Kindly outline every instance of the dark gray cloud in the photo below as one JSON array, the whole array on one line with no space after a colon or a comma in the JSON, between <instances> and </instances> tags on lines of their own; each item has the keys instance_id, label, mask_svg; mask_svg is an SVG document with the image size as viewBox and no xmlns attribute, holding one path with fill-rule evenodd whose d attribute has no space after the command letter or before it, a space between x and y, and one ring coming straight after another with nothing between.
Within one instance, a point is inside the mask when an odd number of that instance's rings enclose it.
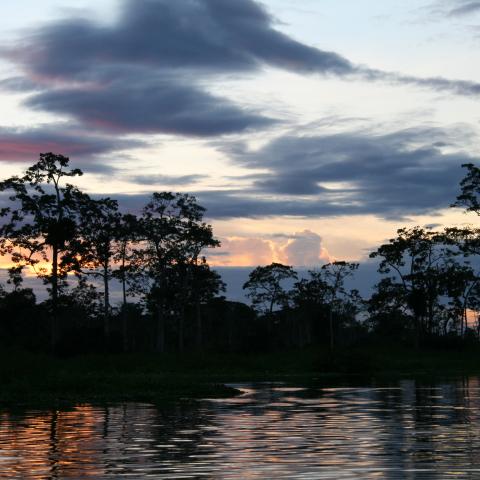
<instances>
[{"instance_id":1,"label":"dark gray cloud","mask_svg":"<svg viewBox=\"0 0 480 480\"><path fill-rule=\"evenodd\" d=\"M113 137L108 137L92 134L78 127L62 124L55 124L26 129L8 128L0 128L0 162L27 162L32 163L37 160L39 153L44 152L51 152L60 153L73 158L78 162L87 161L88 170L100 172L112 168L102 164L95 163L94 158L99 155L142 146L143 142L135 140L120 139Z\"/></svg>"},{"instance_id":2,"label":"dark gray cloud","mask_svg":"<svg viewBox=\"0 0 480 480\"><path fill-rule=\"evenodd\" d=\"M190 192L198 199L199 203L207 208L207 218L212 219L259 218L271 217L282 215L286 216L299 217L342 215L368 213L367 209L347 204L340 205L322 204L317 197L309 198L285 198L281 196L277 198L263 195L258 195L251 189L233 190L225 190L214 190ZM151 195L150 191L139 194L111 194L107 195L118 199L123 210L131 212L139 212L148 201Z\"/></svg>"},{"instance_id":3,"label":"dark gray cloud","mask_svg":"<svg viewBox=\"0 0 480 480\"><path fill-rule=\"evenodd\" d=\"M169 0L124 0L120 15L116 23L106 25L82 18L71 18L44 26L13 47L1 49L4 55L23 69L26 76L3 80L0 88L33 92L26 102L29 107L67 116L109 132L163 133L207 137L268 127L275 121L251 109L243 108L208 92L206 85L214 81L223 81L223 74L256 71L267 65L303 74L319 74L411 85L463 95L476 96L480 93L480 85L474 82L450 80L443 78L420 78L358 66L334 52L326 51L303 44L276 29L275 20L258 1L250 0L184 0L176 2Z\"/></svg>"},{"instance_id":4,"label":"dark gray cloud","mask_svg":"<svg viewBox=\"0 0 480 480\"><path fill-rule=\"evenodd\" d=\"M353 72L353 68L347 60L332 52L326 52L301 44L273 28L273 19L260 4L252 0L190 0L179 2L163 0L123 1L122 15L114 25L102 26L93 21L74 18L48 25L38 30L20 44L3 52L23 68L27 77L7 79L0 86L16 91L37 90L25 103L29 107L70 116L87 124L109 131L163 133L198 136L210 136L233 133L271 125L274 121L254 111L239 107L224 99L208 93L198 80L214 74L255 70L266 64L302 72L319 71L324 73L347 74Z\"/></svg>"},{"instance_id":5,"label":"dark gray cloud","mask_svg":"<svg viewBox=\"0 0 480 480\"><path fill-rule=\"evenodd\" d=\"M318 202L317 210L330 210L330 214L347 213L371 213L383 216L397 216L431 212L436 209L448 207L457 195L459 180L464 176L460 164L476 160L457 148L457 153L452 153L455 147L445 148L449 143L449 132L436 129L409 129L381 135L371 131L357 131L327 135L309 136L285 136L277 139L258 151L237 154L236 159L239 165L266 170L270 173L259 173L253 187L257 192L289 198L293 195L304 202L306 210L310 211L313 203Z\"/></svg>"},{"instance_id":6,"label":"dark gray cloud","mask_svg":"<svg viewBox=\"0 0 480 480\"><path fill-rule=\"evenodd\" d=\"M474 0L436 0L431 4L425 8L424 8L431 17L437 18L448 18L452 19L464 17L467 18L479 12L480 12L480 1Z\"/></svg>"},{"instance_id":7,"label":"dark gray cloud","mask_svg":"<svg viewBox=\"0 0 480 480\"><path fill-rule=\"evenodd\" d=\"M462 0L464 1L457 1L455 6L449 10L448 15L452 17L467 16L474 13L480 12L480 1L468 1Z\"/></svg>"},{"instance_id":8,"label":"dark gray cloud","mask_svg":"<svg viewBox=\"0 0 480 480\"><path fill-rule=\"evenodd\" d=\"M16 93L20 93L29 92L37 90L41 90L40 85L36 82L26 77L18 76L16 77L12 77L0 80L0 91L4 91Z\"/></svg>"},{"instance_id":9,"label":"dark gray cloud","mask_svg":"<svg viewBox=\"0 0 480 480\"><path fill-rule=\"evenodd\" d=\"M261 191L267 191L273 193L277 193L285 195L315 195L321 192L327 194L328 190L318 185L318 178L313 177L309 179L309 173L303 170L302 172L301 167L297 170L291 171L288 177L265 175L259 176L251 175L250 178L256 179L255 182L256 187Z\"/></svg>"},{"instance_id":10,"label":"dark gray cloud","mask_svg":"<svg viewBox=\"0 0 480 480\"><path fill-rule=\"evenodd\" d=\"M189 185L197 182L208 177L204 175L180 175L182 176L168 175L154 174L152 175L137 175L130 177L131 181L141 185L151 185L149 186L157 185L172 186Z\"/></svg>"},{"instance_id":11,"label":"dark gray cloud","mask_svg":"<svg viewBox=\"0 0 480 480\"><path fill-rule=\"evenodd\" d=\"M330 202L324 202L317 196L310 198L278 196L269 196L262 193L246 189L239 191L228 191L222 190L197 192L196 195L200 203L207 208L207 214L209 218L259 218L281 216L304 217L335 216L366 213L365 209L347 203L334 205Z\"/></svg>"},{"instance_id":12,"label":"dark gray cloud","mask_svg":"<svg viewBox=\"0 0 480 480\"><path fill-rule=\"evenodd\" d=\"M468 144L470 138L467 130L460 128L450 131L433 128L406 129L383 134L372 130L358 130L311 136L292 134L277 138L257 151L250 151L237 144L232 148L226 144L225 150L236 164L254 171L241 181L248 180L249 186L192 192L207 209L208 218L257 218L281 216L302 217L324 217L367 214L385 218L405 221L406 217L418 214L432 214L449 207L459 192L459 183L465 172L461 167L462 163L476 162L477 159L462 151L458 144ZM135 212L140 210L147 201L150 193L131 195L116 195L124 209ZM186 184L195 179L190 177L163 177L150 178L164 184ZM138 183L148 184L141 176Z\"/></svg>"},{"instance_id":13,"label":"dark gray cloud","mask_svg":"<svg viewBox=\"0 0 480 480\"><path fill-rule=\"evenodd\" d=\"M371 214L390 219L405 219L408 215L434 213L449 206L458 194L458 184L464 173L461 164L478 160L462 151L461 144L469 145L470 135L467 129L461 127L450 131L433 128L406 129L387 133L379 133L372 130L356 131L312 136L290 135L278 138L259 150L249 151L241 144L226 145L224 150L240 167L246 167L258 171L239 179L250 182L250 187L195 192L199 200L207 208L209 218L231 218L244 217L255 218L279 216L311 217ZM137 197L127 197L126 204L138 207L140 202Z\"/></svg>"},{"instance_id":14,"label":"dark gray cloud","mask_svg":"<svg viewBox=\"0 0 480 480\"><path fill-rule=\"evenodd\" d=\"M395 73L375 71L377 72L372 71L372 77L390 83L402 85L409 85L423 88L439 92L447 92L447 93L470 97L476 97L480 95L480 83L462 80L452 80L441 77L436 77L422 78Z\"/></svg>"},{"instance_id":15,"label":"dark gray cloud","mask_svg":"<svg viewBox=\"0 0 480 480\"><path fill-rule=\"evenodd\" d=\"M97 23L83 19L72 19L44 27L26 40L26 44L13 52L31 72L48 77L86 79L91 73L91 66L136 64L160 69L199 70L216 72L243 71L257 68L265 63L295 71L317 71L339 73L352 73L353 67L349 61L335 53L324 51L304 45L273 28L274 20L260 4L253 0L183 0L179 2L168 0L124 0L121 17L114 26L102 26Z\"/></svg>"},{"instance_id":16,"label":"dark gray cloud","mask_svg":"<svg viewBox=\"0 0 480 480\"><path fill-rule=\"evenodd\" d=\"M264 127L272 124L273 120L242 109L225 100L207 93L198 88L184 84L181 80L148 78L141 75L135 77L129 73L109 82L99 88L70 88L49 90L33 96L26 101L27 105L33 108L72 116L88 125L101 129L115 132L162 133L198 136L208 136L241 132L254 127Z\"/></svg>"}]
</instances>

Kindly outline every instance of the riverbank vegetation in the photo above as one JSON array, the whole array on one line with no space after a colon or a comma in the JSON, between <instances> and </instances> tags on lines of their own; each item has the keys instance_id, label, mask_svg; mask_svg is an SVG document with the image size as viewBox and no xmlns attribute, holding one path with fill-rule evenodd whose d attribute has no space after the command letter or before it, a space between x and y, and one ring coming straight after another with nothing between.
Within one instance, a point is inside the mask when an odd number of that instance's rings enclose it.
<instances>
[{"instance_id":1,"label":"riverbank vegetation","mask_svg":"<svg viewBox=\"0 0 480 480\"><path fill-rule=\"evenodd\" d=\"M13 350L4 351L0 356L0 405L18 408L67 406L80 403L101 404L131 401L164 404L210 398L230 397L239 393L240 385L252 383L275 383L291 386L336 387L377 383L385 385L403 378L435 381L480 374L479 349L476 345L467 346L461 345L453 349L424 348L413 355L411 349L391 344L382 346L374 345L339 349L332 355L328 350L313 347L264 353L185 353L181 356L175 353L86 354L64 357Z\"/></svg>"},{"instance_id":2,"label":"riverbank vegetation","mask_svg":"<svg viewBox=\"0 0 480 480\"><path fill-rule=\"evenodd\" d=\"M162 372L175 370L162 364L182 366L185 358L218 360L219 365L211 364L210 372L218 372L224 362L237 361L254 374L258 371L247 359L290 359L297 375L305 372L348 371L355 362L368 372L399 361L392 349L376 364L373 352L388 344L416 354L399 362L410 366L428 350L451 351L452 365L460 352L480 351L480 261L480 229L472 227L433 229L419 227L399 229L396 236L369 255L378 265L378 280L369 298L362 298L357 290L347 288L359 267L357 263L337 261L313 269L301 279L293 267L275 263L253 269L244 287L251 304L228 301L222 294L226 288L219 274L206 261L207 252L221 245L204 219L205 209L189 194L165 192L155 193L138 214L123 212L116 199L91 197L69 182L83 172L69 167L69 158L48 152L22 175L1 181L0 254L12 264L7 282L0 288L0 344L5 349L17 348L38 355L55 353L59 365L74 365L73 356L117 354L119 361L156 354L143 367L155 357ZM480 215L480 168L466 164L467 173L461 184L456 206ZM24 275L28 268L43 281L49 297L39 303L33 290L24 286ZM121 302L112 305L111 294L113 284L121 293ZM296 362L288 352L306 352L298 357L307 363ZM109 372L96 385L108 384ZM45 362L47 372L55 363ZM118 380L130 386L128 378Z\"/></svg>"}]
</instances>

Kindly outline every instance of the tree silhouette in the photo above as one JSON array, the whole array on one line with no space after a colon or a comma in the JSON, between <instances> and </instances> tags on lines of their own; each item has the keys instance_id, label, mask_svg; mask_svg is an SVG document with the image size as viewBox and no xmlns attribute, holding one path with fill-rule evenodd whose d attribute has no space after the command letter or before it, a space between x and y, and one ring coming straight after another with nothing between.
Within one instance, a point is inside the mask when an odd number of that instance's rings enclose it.
<instances>
[{"instance_id":1,"label":"tree silhouette","mask_svg":"<svg viewBox=\"0 0 480 480\"><path fill-rule=\"evenodd\" d=\"M390 278L402 288L409 308L413 315L415 330L415 342L418 348L421 332L432 333L435 316L441 306L439 300L442 290L442 274L446 259L450 258L450 253L446 246L446 240L444 235L417 227L409 229L401 229L397 231L398 236L380 247L374 252L370 254L371 258L380 258L379 273L384 274L394 274Z\"/></svg>"},{"instance_id":2,"label":"tree silhouette","mask_svg":"<svg viewBox=\"0 0 480 480\"><path fill-rule=\"evenodd\" d=\"M443 279L445 287L445 294L451 298L450 305L456 306L456 310L460 313L460 336L465 333L467 325L467 314L469 309L475 309L477 304L477 299L480 276L478 266L474 268L477 262L471 262L470 257L476 258L480 253L480 229L467 226L461 228L453 227L446 228L444 234L444 241L450 248L450 256L448 268L446 270ZM458 258L464 260L459 263Z\"/></svg>"},{"instance_id":3,"label":"tree silhouette","mask_svg":"<svg viewBox=\"0 0 480 480\"><path fill-rule=\"evenodd\" d=\"M359 263L354 263L342 261L336 261L331 263L324 265L317 274L323 281L326 286L325 298L329 308L329 319L330 347L333 351L335 340L333 320L335 313L340 312L340 309L347 304L348 300L354 303L359 301L357 290L347 291L345 284L346 279L352 276L359 266Z\"/></svg>"},{"instance_id":4,"label":"tree silhouette","mask_svg":"<svg viewBox=\"0 0 480 480\"><path fill-rule=\"evenodd\" d=\"M410 327L409 323L411 319L409 309L407 292L402 284L390 277L382 278L375 286L375 288L368 302L368 312L369 314L368 323L374 334L378 334L388 338L396 338L400 341L410 339Z\"/></svg>"},{"instance_id":5,"label":"tree silhouette","mask_svg":"<svg viewBox=\"0 0 480 480\"><path fill-rule=\"evenodd\" d=\"M127 297L131 294L135 294L137 282L140 272L137 268L136 258L134 246L140 238L139 220L135 215L129 214L123 214L120 219L115 236L115 241L113 249L113 259L116 264L117 268L113 270L112 276L121 283L122 293L122 306L121 310L122 326L123 348L125 352L129 349L128 332L128 327L129 309L127 303Z\"/></svg>"},{"instance_id":6,"label":"tree silhouette","mask_svg":"<svg viewBox=\"0 0 480 480\"><path fill-rule=\"evenodd\" d=\"M314 315L321 318L328 317L328 331L330 348L333 349L335 337L334 332L334 317L344 321L348 318L355 318L357 312L357 308L360 304L361 300L356 290L347 290L345 286L345 281L348 277L352 276L354 271L358 268L358 264L339 261L322 266L319 270L312 270L308 272L308 278L304 278L295 284L291 296L295 306Z\"/></svg>"},{"instance_id":7,"label":"tree silhouette","mask_svg":"<svg viewBox=\"0 0 480 480\"><path fill-rule=\"evenodd\" d=\"M29 345L24 341L32 336L28 328L32 324L35 319L36 309L36 297L32 289L23 287L22 267L13 267L8 270L8 277L7 284L11 287L8 291L0 285L0 341L5 342L5 345L12 345L18 342L24 347Z\"/></svg>"},{"instance_id":8,"label":"tree silhouette","mask_svg":"<svg viewBox=\"0 0 480 480\"><path fill-rule=\"evenodd\" d=\"M60 285L59 281L65 278L67 273L76 268L76 254L72 249L77 245L79 213L79 203L84 196L76 187L68 183L63 185L64 179L82 175L79 169L68 170L69 160L66 156L50 153L42 153L38 162L28 169L23 176L14 176L0 183L0 192L10 192L9 198L15 206L3 208L0 215L7 220L0 228L0 255L9 255L15 264L21 266L31 266L50 286L52 313L52 329L51 340L54 347L58 339L56 314ZM43 260L49 267L41 266Z\"/></svg>"},{"instance_id":9,"label":"tree silhouette","mask_svg":"<svg viewBox=\"0 0 480 480\"><path fill-rule=\"evenodd\" d=\"M285 280L292 280L297 279L297 274L291 266L287 266L279 263L273 263L266 266L260 266L254 269L249 275L248 281L243 285L243 289L248 291L247 295L251 300L254 307L262 312L272 314L273 310L275 306L284 307L288 304L289 295L282 285Z\"/></svg>"},{"instance_id":10,"label":"tree silhouette","mask_svg":"<svg viewBox=\"0 0 480 480\"><path fill-rule=\"evenodd\" d=\"M0 255L10 257L13 262L5 288L0 285L0 340L7 343L15 338L19 345L35 348L47 343L49 320L51 344L64 352L103 349L103 343L94 340L106 338L114 348L114 335L121 327L124 350L182 350L186 347L232 348L234 336L236 349L261 349L270 346L304 346L316 338L328 338L331 350L341 342L356 342L366 334L395 340L436 341L442 337L471 342L473 334L480 340L480 323L474 333L470 319L480 311L480 229L469 226L445 228L442 232L419 227L399 229L395 237L371 253L370 257L378 259L381 278L368 302L368 317L361 319L358 314L365 304L357 292L346 287L358 267L357 263L335 261L311 272L299 281L292 267L277 263L253 269L243 287L256 310L218 297L226 289L220 275L208 266L205 252L220 245L204 218L205 210L192 195L169 192L154 193L139 215L121 214L116 199L93 199L68 182L68 178L81 175L81 171L69 168L69 158L47 152L23 174L0 182L0 191L5 192L11 203L0 211ZM468 171L455 204L480 215L480 168L467 163ZM32 289L23 287L23 274L27 268L32 268L47 286L50 298L38 304ZM112 308L110 296L112 278L121 282L122 310ZM66 280L69 273L77 274L78 284L72 288ZM268 335L275 321L275 337ZM254 322L259 313L263 321ZM291 290L286 287L296 281Z\"/></svg>"},{"instance_id":11,"label":"tree silhouette","mask_svg":"<svg viewBox=\"0 0 480 480\"><path fill-rule=\"evenodd\" d=\"M202 346L203 342L203 328L201 308L201 303L206 303L213 299L221 292L225 292L226 286L221 277L216 271L211 270L204 257L202 261L191 266L190 271L189 292L190 296L188 303L194 306L195 310L196 326L196 345L199 350Z\"/></svg>"},{"instance_id":12,"label":"tree silhouette","mask_svg":"<svg viewBox=\"0 0 480 480\"><path fill-rule=\"evenodd\" d=\"M94 200L85 197L80 204L81 220L79 245L80 259L79 273L101 279L103 286L103 292L104 306L103 310L105 339L108 341L110 337L110 293L109 283L112 277L112 262L114 254L114 243L120 230L121 216L118 210L118 202L109 198Z\"/></svg>"},{"instance_id":13,"label":"tree silhouette","mask_svg":"<svg viewBox=\"0 0 480 480\"><path fill-rule=\"evenodd\" d=\"M220 244L213 236L211 227L203 222L203 216L205 209L197 203L195 197L187 194L165 192L154 193L149 203L144 207L140 221L140 229L143 243L136 253L137 259L137 264L145 274L142 285L144 294L148 294L151 301L155 302L157 313L157 332L156 347L158 351L163 351L165 347L165 314L167 310L174 313L178 317L179 348L183 350L183 329L185 302L189 295L189 278L191 267L197 264L200 253L203 249L216 247Z\"/></svg>"},{"instance_id":14,"label":"tree silhouette","mask_svg":"<svg viewBox=\"0 0 480 480\"><path fill-rule=\"evenodd\" d=\"M480 216L480 168L471 163L462 165L462 167L467 169L467 174L461 181L460 185L461 191L452 207L464 207L467 212L473 212Z\"/></svg>"},{"instance_id":15,"label":"tree silhouette","mask_svg":"<svg viewBox=\"0 0 480 480\"><path fill-rule=\"evenodd\" d=\"M328 292L329 286L323 278L322 272L313 270L309 272L309 278L302 278L299 282L295 283L291 296L295 306L315 311L324 309L328 303Z\"/></svg>"},{"instance_id":16,"label":"tree silhouette","mask_svg":"<svg viewBox=\"0 0 480 480\"><path fill-rule=\"evenodd\" d=\"M115 236L114 251L114 260L117 267L112 273L113 277L120 281L122 288L122 303L124 308L127 304L127 298L130 293L135 293L135 282L136 270L134 245L141 239L141 235L139 221L135 215L129 214L123 214L120 218Z\"/></svg>"}]
</instances>

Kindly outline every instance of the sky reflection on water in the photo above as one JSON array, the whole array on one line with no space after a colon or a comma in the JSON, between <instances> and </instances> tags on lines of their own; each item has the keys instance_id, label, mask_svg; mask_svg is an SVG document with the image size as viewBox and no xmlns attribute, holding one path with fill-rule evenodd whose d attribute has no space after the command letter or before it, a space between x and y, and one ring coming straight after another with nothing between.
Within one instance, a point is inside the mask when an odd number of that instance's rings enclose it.
<instances>
[{"instance_id":1,"label":"sky reflection on water","mask_svg":"<svg viewBox=\"0 0 480 480\"><path fill-rule=\"evenodd\" d=\"M24 412L0 411L0 478L48 479L133 478L225 478L252 479L281 478L318 479L369 478L480 478L480 381L477 377L440 383L403 381L384 386L294 388L278 385L242 386L243 394L235 398L205 401L166 409L140 403L105 407L82 405L66 411L31 411Z\"/></svg>"}]
</instances>

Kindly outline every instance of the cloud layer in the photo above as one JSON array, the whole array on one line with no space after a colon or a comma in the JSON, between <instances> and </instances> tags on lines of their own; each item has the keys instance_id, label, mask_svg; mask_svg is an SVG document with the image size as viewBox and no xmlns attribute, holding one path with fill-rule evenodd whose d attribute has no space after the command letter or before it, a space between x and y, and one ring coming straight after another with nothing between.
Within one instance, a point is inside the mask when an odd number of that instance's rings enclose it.
<instances>
[{"instance_id":1,"label":"cloud layer","mask_svg":"<svg viewBox=\"0 0 480 480\"><path fill-rule=\"evenodd\" d=\"M142 146L143 142L136 140L119 139L114 137L108 137L89 133L82 129L70 125L60 124L54 124L25 129L0 127L0 162L34 162L40 152L60 152L75 159L77 163L87 160L91 160L96 156L113 152ZM89 170L109 169L104 165L93 165L90 161Z\"/></svg>"},{"instance_id":2,"label":"cloud layer","mask_svg":"<svg viewBox=\"0 0 480 480\"><path fill-rule=\"evenodd\" d=\"M91 66L107 67L135 64L163 70L200 70L213 72L240 71L255 69L265 63L296 71L319 71L339 73L350 73L353 68L349 61L334 53L312 48L294 40L273 28L274 20L258 2L251 0L183 0L177 3L166 0L126 0L120 18L114 26L102 26L94 22L83 19L73 19L48 26L37 32L27 44L29 48L18 52L33 73L47 77L85 79L92 75Z\"/></svg>"},{"instance_id":3,"label":"cloud layer","mask_svg":"<svg viewBox=\"0 0 480 480\"><path fill-rule=\"evenodd\" d=\"M327 132L305 135L295 132L280 136L258 149L251 150L242 143L225 142L221 147L235 165L251 171L248 175L230 178L231 184L220 189L195 189L194 184L206 177L187 175L174 176L154 175L138 175L130 177L133 182L153 188L187 188L207 210L208 219L260 218L285 216L297 218L369 215L387 219L404 220L410 216L432 214L449 207L458 194L459 183L465 172L460 166L465 163L476 163L479 159L464 151L471 143L470 132L464 126L453 130L434 128L413 128L386 132L373 129L354 129L336 133ZM146 194L116 195L126 210L139 211L150 195Z\"/></svg>"},{"instance_id":4,"label":"cloud layer","mask_svg":"<svg viewBox=\"0 0 480 480\"><path fill-rule=\"evenodd\" d=\"M448 13L449 16L453 17L468 16L475 13L480 12L480 1L461 0L457 0L452 6Z\"/></svg>"},{"instance_id":5,"label":"cloud layer","mask_svg":"<svg viewBox=\"0 0 480 480\"><path fill-rule=\"evenodd\" d=\"M117 133L158 133L205 137L217 135L242 132L249 129L265 127L274 123L272 119L241 109L227 100L211 95L193 86L171 79L152 79L138 71L138 77L132 78L130 73L120 73L118 78L108 80L104 85L94 88L56 89L38 93L26 101L26 105L35 109L71 116L87 125L106 131Z\"/></svg>"},{"instance_id":6,"label":"cloud layer","mask_svg":"<svg viewBox=\"0 0 480 480\"><path fill-rule=\"evenodd\" d=\"M242 216L250 217L283 215L292 216L325 216L371 214L387 218L397 218L409 215L431 213L448 207L458 193L458 184L464 173L461 168L462 164L478 160L463 151L451 138L469 144L466 132L427 128L413 128L385 133L368 130L354 130L341 133L309 135L290 134L278 138L258 150L252 151L236 146L228 150L238 164L259 173L247 175L251 183L250 191L244 190L225 192L198 192L200 196L212 210L212 215L229 217ZM216 206L213 196L221 199Z\"/></svg>"},{"instance_id":7,"label":"cloud layer","mask_svg":"<svg viewBox=\"0 0 480 480\"><path fill-rule=\"evenodd\" d=\"M72 19L44 27L7 52L7 56L22 67L27 78L6 79L2 87L16 90L33 88L37 91L25 102L29 107L69 116L101 129L112 131L208 136L242 132L249 129L269 126L274 120L209 93L198 79L208 80L213 75L259 70L264 64L299 72L318 72L346 75L355 71L350 62L335 53L322 51L302 44L274 29L272 17L254 0L187 0L180 2L163 0L129 1L124 3L120 19L114 26L105 26L83 19Z\"/></svg>"},{"instance_id":8,"label":"cloud layer","mask_svg":"<svg viewBox=\"0 0 480 480\"><path fill-rule=\"evenodd\" d=\"M26 102L28 107L66 116L107 132L158 133L205 137L243 132L271 126L276 121L264 114L210 93L208 86L214 82L223 82L227 75L260 71L265 65L303 74L316 74L401 84L471 96L480 95L480 85L474 82L451 80L443 78L420 78L356 65L339 54L306 45L277 30L274 19L259 2L252 0L183 0L179 3L168 0L124 0L119 18L114 24L106 25L82 18L71 18L44 26L11 47L2 49L3 54L23 70L24 76L4 80L0 87L33 92ZM461 3L457 11L474 11L478 2Z\"/></svg>"},{"instance_id":9,"label":"cloud layer","mask_svg":"<svg viewBox=\"0 0 480 480\"><path fill-rule=\"evenodd\" d=\"M281 32L271 14L255 0L125 0L118 19L110 25L78 17L57 21L33 32L15 45L0 51L20 68L21 75L0 81L0 88L28 94L23 103L30 108L66 117L71 121L50 126L24 130L0 129L0 161L31 161L41 151L55 151L83 158L141 146L141 142L121 140L127 134L171 134L183 136L214 137L269 128L279 123L270 115L212 93L212 87L239 75L259 73L265 65L294 72L408 85L474 97L480 95L480 83L438 77L425 79L359 66L339 54L306 45ZM386 133L370 130L353 130L332 134L325 130L310 134L288 133L253 151L239 146L225 151L232 162L251 171L247 187L196 191L199 201L207 207L210 218L294 216L298 217L372 214L387 218L434 212L449 205L456 195L458 182L463 175L460 164L476 160L449 141L449 131L421 128ZM187 186L201 176L146 176L141 174L125 179L143 185ZM476 11L479 2L448 2L451 15L462 15ZM304 245L321 246L320 238L306 234L290 243L290 249ZM126 208L136 209L145 201L145 195L122 195ZM293 251L290 255L309 256Z\"/></svg>"}]
</instances>

